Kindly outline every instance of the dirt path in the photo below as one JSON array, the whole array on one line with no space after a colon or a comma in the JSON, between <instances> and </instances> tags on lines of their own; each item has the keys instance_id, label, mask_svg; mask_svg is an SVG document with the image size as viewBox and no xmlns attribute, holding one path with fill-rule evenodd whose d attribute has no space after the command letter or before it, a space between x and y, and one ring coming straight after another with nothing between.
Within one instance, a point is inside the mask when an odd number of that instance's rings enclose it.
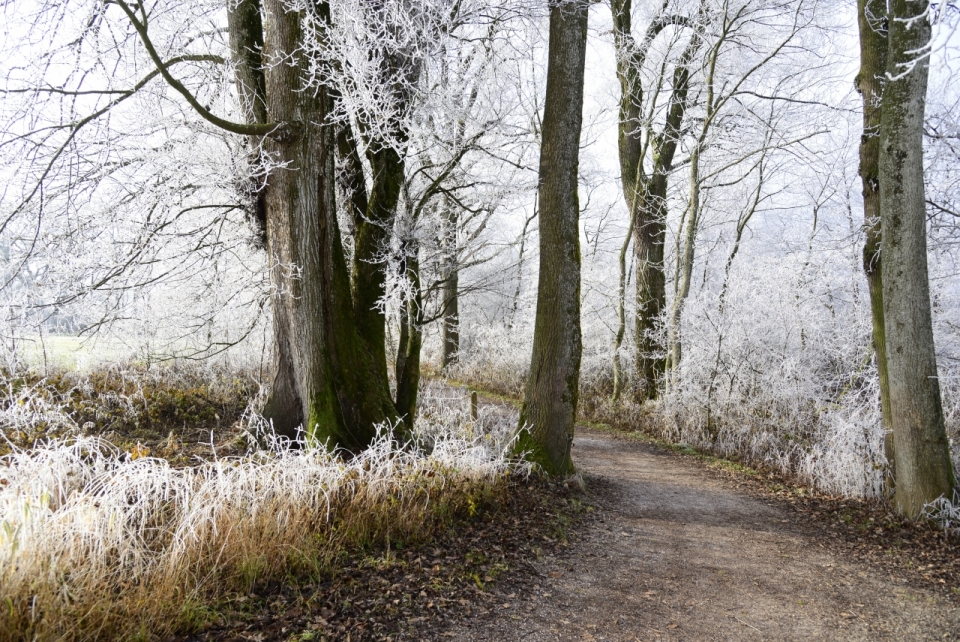
<instances>
[{"instance_id":1,"label":"dirt path","mask_svg":"<svg viewBox=\"0 0 960 642\"><path fill-rule=\"evenodd\" d=\"M574 443L574 458L586 481L589 500L601 514L587 524L564 555L543 557L533 565L536 577L521 591L512 592L506 584L488 605L444 633L443 639L474 640L808 640L899 640L960 639L960 609L941 597L876 570L846 561L842 553L823 546L797 515L740 490L695 464L646 444L625 441L584 429Z\"/></svg>"}]
</instances>

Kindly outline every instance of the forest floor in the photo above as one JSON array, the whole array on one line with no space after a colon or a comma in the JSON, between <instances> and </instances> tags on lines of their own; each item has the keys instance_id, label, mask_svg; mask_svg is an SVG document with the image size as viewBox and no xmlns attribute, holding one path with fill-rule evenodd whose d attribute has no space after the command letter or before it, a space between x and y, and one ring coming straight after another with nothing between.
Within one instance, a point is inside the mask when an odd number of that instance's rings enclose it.
<instances>
[{"instance_id":1,"label":"forest floor","mask_svg":"<svg viewBox=\"0 0 960 642\"><path fill-rule=\"evenodd\" d=\"M899 522L883 505L819 496L726 461L671 450L638 435L622 436L581 427L574 443L574 458L584 482L582 492L561 483L519 483L508 501L457 527L428 546L353 559L337 576L317 585L267 587L220 608L219 622L186 640L307 640L614 641L657 640L960 640L960 543L927 526Z\"/></svg>"},{"instance_id":2,"label":"forest floor","mask_svg":"<svg viewBox=\"0 0 960 642\"><path fill-rule=\"evenodd\" d=\"M309 640L612 641L657 640L960 640L960 540L924 524L904 522L882 504L829 497L737 464L657 442L638 434L579 427L572 452L584 485L522 480L500 505L487 507L426 546L353 555L336 575L318 583L265 586L217 607L217 615L198 633L180 640L278 640L304 642Z\"/></svg>"},{"instance_id":3,"label":"forest floor","mask_svg":"<svg viewBox=\"0 0 960 642\"><path fill-rule=\"evenodd\" d=\"M924 575L924 544L907 540L903 557L882 544L862 544L849 536L859 518L874 524L870 508L843 511L856 503L786 497L768 484L744 478L750 475L716 469L648 442L618 438L607 433L581 428L574 443L574 459L584 479L586 498L596 509L579 527L570 546L533 564L536 576L522 579L515 588L504 582L498 587L500 607L486 615L466 618L445 632L446 639L461 640L799 640L803 639L878 640L960 639L960 606L956 598L955 571L947 579ZM952 560L935 560L934 567L955 566L956 546L944 540Z\"/></svg>"}]
</instances>

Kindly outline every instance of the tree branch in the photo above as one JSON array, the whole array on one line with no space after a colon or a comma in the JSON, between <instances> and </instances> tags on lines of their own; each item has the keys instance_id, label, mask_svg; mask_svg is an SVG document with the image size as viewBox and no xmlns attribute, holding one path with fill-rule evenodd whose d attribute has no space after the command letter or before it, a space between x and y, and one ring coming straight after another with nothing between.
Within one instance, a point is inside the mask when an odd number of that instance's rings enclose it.
<instances>
[{"instance_id":1,"label":"tree branch","mask_svg":"<svg viewBox=\"0 0 960 642\"><path fill-rule=\"evenodd\" d=\"M145 19L142 23L137 17L132 8L123 0L108 0L108 3L115 4L125 13L139 36L150 57L156 66L160 74L171 87L183 96L194 110L203 118L214 125L229 132L242 135L259 136L266 136L279 140L288 140L298 135L301 125L295 122L277 123L262 123L248 124L232 122L217 116L203 106L181 82L174 78L157 52L148 34Z\"/></svg>"}]
</instances>

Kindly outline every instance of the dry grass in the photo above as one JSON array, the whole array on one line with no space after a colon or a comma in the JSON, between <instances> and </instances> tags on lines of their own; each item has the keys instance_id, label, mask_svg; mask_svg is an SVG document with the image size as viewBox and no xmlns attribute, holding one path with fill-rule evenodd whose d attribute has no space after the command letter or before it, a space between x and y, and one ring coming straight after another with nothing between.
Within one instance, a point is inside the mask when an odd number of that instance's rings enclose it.
<instances>
[{"instance_id":1,"label":"dry grass","mask_svg":"<svg viewBox=\"0 0 960 642\"><path fill-rule=\"evenodd\" d=\"M516 418L483 417L471 422L464 405L450 389L427 390L418 426L424 446L407 448L389 438L387 430L363 455L347 460L317 448L296 448L274 441L269 448L234 457L212 458L189 467L175 467L165 460L123 451L99 437L60 438L26 449L15 448L0 461L0 640L156 638L190 630L203 622L208 606L229 592L249 590L256 583L327 574L351 550L424 540L453 519L473 513L483 503L495 500L507 476L528 470L510 463L504 454ZM30 424L27 409L33 408L35 421L68 416L50 404L24 395L25 403L8 405L5 426Z\"/></svg>"},{"instance_id":2,"label":"dry grass","mask_svg":"<svg viewBox=\"0 0 960 642\"><path fill-rule=\"evenodd\" d=\"M258 388L253 373L200 364L176 363L166 367L129 364L108 366L88 373L58 372L43 376L29 371L16 373L0 372L0 423L5 441L0 439L0 455L8 453L11 447L26 448L41 440L96 434L129 451L139 442L157 453L162 442L168 441L171 431L186 442L210 441L210 432L228 428L241 417ZM186 463L192 453L182 452L181 463ZM173 459L174 452L164 452L167 459Z\"/></svg>"}]
</instances>

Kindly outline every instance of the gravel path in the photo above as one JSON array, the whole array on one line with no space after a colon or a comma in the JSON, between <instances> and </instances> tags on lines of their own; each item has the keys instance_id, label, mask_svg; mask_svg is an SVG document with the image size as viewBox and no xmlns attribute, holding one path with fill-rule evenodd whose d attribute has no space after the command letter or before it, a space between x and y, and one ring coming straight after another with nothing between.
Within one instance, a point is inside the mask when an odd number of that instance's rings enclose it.
<instances>
[{"instance_id":1,"label":"gravel path","mask_svg":"<svg viewBox=\"0 0 960 642\"><path fill-rule=\"evenodd\" d=\"M582 429L574 444L574 459L586 482L588 499L600 514L580 530L567 552L534 562L536 578L513 590L508 583L497 589L493 607L469 617L443 633L443 639L470 640L809 640L899 640L960 639L960 609L943 598L881 571L845 560L843 554L820 541L797 515L739 489L693 462L664 452L651 445L620 440L605 434Z\"/></svg>"}]
</instances>

